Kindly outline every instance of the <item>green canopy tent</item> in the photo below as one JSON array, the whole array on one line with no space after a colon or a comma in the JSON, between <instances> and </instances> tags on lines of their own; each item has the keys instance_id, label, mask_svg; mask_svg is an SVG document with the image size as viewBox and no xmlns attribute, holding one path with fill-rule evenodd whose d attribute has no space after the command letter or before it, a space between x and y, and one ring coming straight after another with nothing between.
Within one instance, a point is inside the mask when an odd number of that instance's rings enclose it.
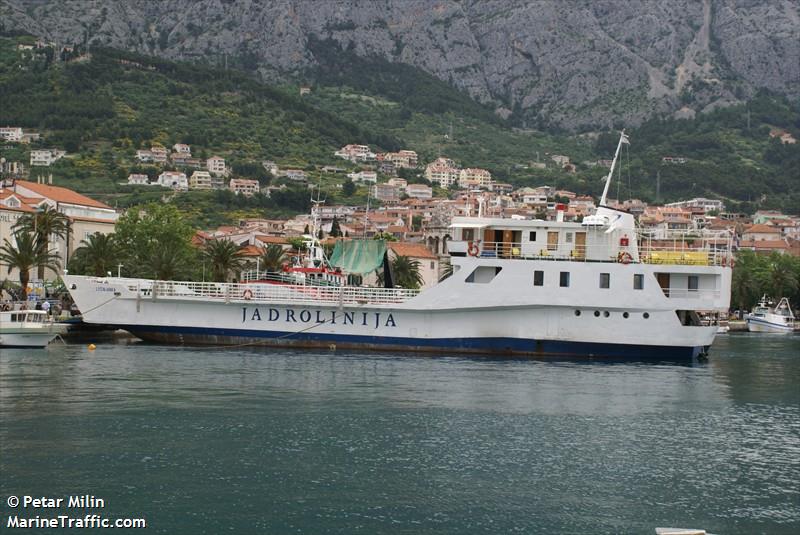
<instances>
[{"instance_id":1,"label":"green canopy tent","mask_svg":"<svg viewBox=\"0 0 800 535\"><path fill-rule=\"evenodd\" d=\"M363 275L378 270L383 264L384 268L384 287L393 287L388 258L386 242L382 240L337 240L330 261L330 265L342 269L345 273Z\"/></svg>"}]
</instances>

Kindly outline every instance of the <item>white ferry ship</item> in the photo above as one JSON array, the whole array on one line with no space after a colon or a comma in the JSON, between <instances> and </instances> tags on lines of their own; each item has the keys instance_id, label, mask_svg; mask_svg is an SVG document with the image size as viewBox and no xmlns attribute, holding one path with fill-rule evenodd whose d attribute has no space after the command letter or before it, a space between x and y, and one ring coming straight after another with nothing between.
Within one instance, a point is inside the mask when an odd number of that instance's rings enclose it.
<instances>
[{"instance_id":1,"label":"white ferry ship","mask_svg":"<svg viewBox=\"0 0 800 535\"><path fill-rule=\"evenodd\" d=\"M443 352L655 359L691 358L707 353L719 326L704 324L700 318L729 308L731 273L731 237L725 234L647 236L637 232L633 215L604 205L616 159L616 155L597 213L580 222L454 217L448 244L453 273L433 287L422 290L289 283L277 284L260 281L230 284L91 277L65 275L65 281L86 322L110 325L127 330L142 339L166 343L297 346Z\"/></svg>"}]
</instances>

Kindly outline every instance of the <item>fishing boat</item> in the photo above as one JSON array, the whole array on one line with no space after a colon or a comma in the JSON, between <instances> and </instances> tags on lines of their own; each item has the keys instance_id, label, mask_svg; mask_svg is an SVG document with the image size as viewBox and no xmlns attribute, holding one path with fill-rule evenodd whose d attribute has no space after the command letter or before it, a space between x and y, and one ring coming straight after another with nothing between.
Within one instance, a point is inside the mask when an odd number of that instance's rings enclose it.
<instances>
[{"instance_id":1,"label":"fishing boat","mask_svg":"<svg viewBox=\"0 0 800 535\"><path fill-rule=\"evenodd\" d=\"M384 287L368 287L346 284L316 284L308 280L276 284L258 279L236 283L217 283L64 275L64 281L87 323L111 324L146 340L164 343L254 345L402 351L671 360L705 355L717 334L717 326L702 325L701 315L723 312L729 308L731 273L731 235L724 233L695 233L691 236L646 233L637 228L632 214L606 204L607 194L622 144L628 141L622 133L597 211L579 223L563 221L563 213L553 221L458 216L452 220L447 245L453 272L437 284L422 290L394 287L390 270L384 269ZM386 266L386 245L378 240L339 240L329 264L349 275L372 273Z\"/></svg>"},{"instance_id":2,"label":"fishing boat","mask_svg":"<svg viewBox=\"0 0 800 535\"><path fill-rule=\"evenodd\" d=\"M776 305L772 306L772 304L765 294L753 309L751 313L745 316L748 331L753 332L780 333L785 334L792 333L794 329L794 316L787 298L783 297Z\"/></svg>"},{"instance_id":3,"label":"fishing boat","mask_svg":"<svg viewBox=\"0 0 800 535\"><path fill-rule=\"evenodd\" d=\"M45 347L58 336L66 332L67 327L52 320L46 311L38 310L12 310L0 312L0 347L7 348L41 348Z\"/></svg>"}]
</instances>

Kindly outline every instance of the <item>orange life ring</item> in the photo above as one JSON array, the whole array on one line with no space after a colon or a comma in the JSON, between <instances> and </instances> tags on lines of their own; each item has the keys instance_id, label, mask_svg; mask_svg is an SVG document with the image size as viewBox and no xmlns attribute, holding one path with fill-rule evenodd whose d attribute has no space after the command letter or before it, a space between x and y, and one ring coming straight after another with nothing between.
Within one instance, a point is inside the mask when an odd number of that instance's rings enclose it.
<instances>
[{"instance_id":1,"label":"orange life ring","mask_svg":"<svg viewBox=\"0 0 800 535\"><path fill-rule=\"evenodd\" d=\"M253 295L253 293L251 289L248 288L244 290L243 295L242 295L245 300L249 300L252 299Z\"/></svg>"},{"instance_id":2,"label":"orange life ring","mask_svg":"<svg viewBox=\"0 0 800 535\"><path fill-rule=\"evenodd\" d=\"M619 262L626 265L632 262L633 259L629 252L620 252L618 256L618 262Z\"/></svg>"},{"instance_id":3,"label":"orange life ring","mask_svg":"<svg viewBox=\"0 0 800 535\"><path fill-rule=\"evenodd\" d=\"M476 243L471 243L468 248L468 251L467 251L470 256L477 257L479 253L479 249Z\"/></svg>"}]
</instances>

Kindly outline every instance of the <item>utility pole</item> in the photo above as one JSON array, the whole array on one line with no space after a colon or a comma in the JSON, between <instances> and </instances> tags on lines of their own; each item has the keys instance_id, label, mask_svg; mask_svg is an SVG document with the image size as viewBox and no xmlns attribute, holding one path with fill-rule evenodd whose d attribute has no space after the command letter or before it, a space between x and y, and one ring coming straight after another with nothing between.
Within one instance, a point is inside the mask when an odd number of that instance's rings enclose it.
<instances>
[{"instance_id":1,"label":"utility pole","mask_svg":"<svg viewBox=\"0 0 800 535\"><path fill-rule=\"evenodd\" d=\"M658 203L660 199L660 170L661 169L657 170L656 185L656 189L655 202Z\"/></svg>"}]
</instances>

